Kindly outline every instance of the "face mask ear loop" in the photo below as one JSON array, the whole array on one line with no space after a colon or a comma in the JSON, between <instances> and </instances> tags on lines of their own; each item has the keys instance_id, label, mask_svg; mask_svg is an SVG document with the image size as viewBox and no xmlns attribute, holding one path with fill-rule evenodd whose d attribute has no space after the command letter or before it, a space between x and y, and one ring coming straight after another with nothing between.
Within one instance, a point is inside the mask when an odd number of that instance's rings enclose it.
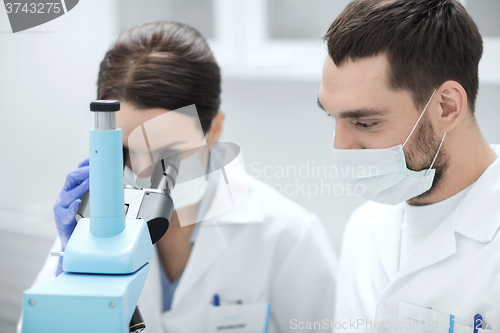
<instances>
[{"instance_id":1,"label":"face mask ear loop","mask_svg":"<svg viewBox=\"0 0 500 333\"><path fill-rule=\"evenodd\" d=\"M402 146L404 149L404 147L408 141L412 134L416 128L418 124L425 112L432 99L435 94L437 89L435 89L425 107L418 119L412 130L409 135L405 141Z\"/></svg>"},{"instance_id":2,"label":"face mask ear loop","mask_svg":"<svg viewBox=\"0 0 500 333\"><path fill-rule=\"evenodd\" d=\"M425 176L427 176L432 168L437 158L439 152L443 143L444 139L446 135L446 132L445 132L439 146L435 156L429 168L424 173Z\"/></svg>"}]
</instances>

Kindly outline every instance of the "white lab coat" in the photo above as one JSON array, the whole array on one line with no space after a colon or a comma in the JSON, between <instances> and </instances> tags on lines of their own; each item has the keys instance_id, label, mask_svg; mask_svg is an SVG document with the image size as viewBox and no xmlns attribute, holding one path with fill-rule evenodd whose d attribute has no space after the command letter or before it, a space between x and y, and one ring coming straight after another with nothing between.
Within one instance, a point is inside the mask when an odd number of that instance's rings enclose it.
<instances>
[{"instance_id":1,"label":"white lab coat","mask_svg":"<svg viewBox=\"0 0 500 333\"><path fill-rule=\"evenodd\" d=\"M317 217L278 193L269 186L247 176L248 195L241 203L225 213L203 222L200 226L191 254L174 295L170 311L162 313L162 293L159 262L156 256L150 263L151 269L138 304L147 326L145 333L170 332L203 332L208 319L208 310L216 293L223 300L242 300L244 305L259 302L272 302L269 332L290 332L290 321L315 322L333 319L333 311L337 264L335 255L321 223ZM49 257L35 283L39 283L54 278L58 259ZM218 203L217 196L226 192L226 188L218 183L213 202ZM54 251L60 248L55 244ZM214 209L213 204L208 211Z\"/></svg>"},{"instance_id":2,"label":"white lab coat","mask_svg":"<svg viewBox=\"0 0 500 333\"><path fill-rule=\"evenodd\" d=\"M461 203L411 255L398 271L403 204L391 206L368 202L353 213L346 227L341 254L335 321L338 329L343 324L346 328L358 319L380 324L381 320L398 323L398 305L400 300L446 312L456 316L455 324L472 323L475 314L480 313L485 320L499 327L500 313L500 235L498 231L500 224L500 159L496 159L470 188ZM352 325L348 331L370 329L370 326ZM496 153L500 155L500 146L492 146Z\"/></svg>"}]
</instances>

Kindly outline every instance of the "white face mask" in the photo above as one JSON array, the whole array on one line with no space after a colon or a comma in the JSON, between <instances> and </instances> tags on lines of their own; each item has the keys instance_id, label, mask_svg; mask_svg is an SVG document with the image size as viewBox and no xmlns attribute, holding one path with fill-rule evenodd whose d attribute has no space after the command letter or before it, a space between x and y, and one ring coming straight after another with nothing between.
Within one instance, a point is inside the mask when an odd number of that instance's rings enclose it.
<instances>
[{"instance_id":1,"label":"white face mask","mask_svg":"<svg viewBox=\"0 0 500 333\"><path fill-rule=\"evenodd\" d=\"M179 167L179 171L176 184L170 193L173 200L175 209L179 209L185 207L198 203L202 199L206 192L208 187L208 181L206 175L207 171L206 162L204 167L200 155L202 149L201 149L181 161ZM135 175L131 169L127 166L124 167L124 184L139 187L138 182L141 184L146 183L150 183L150 177L137 180Z\"/></svg>"},{"instance_id":2,"label":"white face mask","mask_svg":"<svg viewBox=\"0 0 500 333\"><path fill-rule=\"evenodd\" d=\"M202 199L206 192L209 184L206 174L207 174L207 160L205 160L203 164L200 155L202 148L195 153L180 161L179 172L177 179L178 182L171 191L171 196L173 200L175 209L179 209L185 207L198 203ZM194 175L199 177L193 179Z\"/></svg>"},{"instance_id":3,"label":"white face mask","mask_svg":"<svg viewBox=\"0 0 500 333\"><path fill-rule=\"evenodd\" d=\"M408 141L431 101L436 91L435 89L432 95L405 142L401 145L389 148L381 149L333 149L334 158L334 162L341 180L348 186L353 186L354 191L373 201L384 204L394 205L406 201L422 194L430 189L435 175L435 169L432 169L444 140L446 134L445 132L433 161L428 169L420 171L415 171L408 169L406 162L403 148Z\"/></svg>"}]
</instances>

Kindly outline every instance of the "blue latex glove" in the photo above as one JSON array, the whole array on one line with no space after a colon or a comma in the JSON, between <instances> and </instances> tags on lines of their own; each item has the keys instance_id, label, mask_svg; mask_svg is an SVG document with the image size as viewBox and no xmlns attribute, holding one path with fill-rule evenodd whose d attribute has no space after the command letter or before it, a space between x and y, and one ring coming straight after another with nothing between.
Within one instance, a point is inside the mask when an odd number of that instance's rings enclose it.
<instances>
[{"instance_id":1,"label":"blue latex glove","mask_svg":"<svg viewBox=\"0 0 500 333\"><path fill-rule=\"evenodd\" d=\"M89 188L89 158L79 164L78 169L68 174L64 187L60 194L54 207L54 211L57 229L58 231L62 246L62 250L63 252L71 235L76 225L76 220L75 216L79 206L82 197ZM62 257L60 257L58 270L56 274L59 275L62 271Z\"/></svg>"}]
</instances>

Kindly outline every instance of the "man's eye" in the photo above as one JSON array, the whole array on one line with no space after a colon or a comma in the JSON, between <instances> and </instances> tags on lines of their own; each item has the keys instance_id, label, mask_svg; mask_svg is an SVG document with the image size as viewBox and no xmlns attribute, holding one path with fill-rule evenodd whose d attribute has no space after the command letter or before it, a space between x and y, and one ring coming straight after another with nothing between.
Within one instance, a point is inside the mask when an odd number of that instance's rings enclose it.
<instances>
[{"instance_id":1,"label":"man's eye","mask_svg":"<svg viewBox=\"0 0 500 333\"><path fill-rule=\"evenodd\" d=\"M356 126L364 128L369 128L376 124L376 122L368 123L364 123L358 122L357 121Z\"/></svg>"}]
</instances>

